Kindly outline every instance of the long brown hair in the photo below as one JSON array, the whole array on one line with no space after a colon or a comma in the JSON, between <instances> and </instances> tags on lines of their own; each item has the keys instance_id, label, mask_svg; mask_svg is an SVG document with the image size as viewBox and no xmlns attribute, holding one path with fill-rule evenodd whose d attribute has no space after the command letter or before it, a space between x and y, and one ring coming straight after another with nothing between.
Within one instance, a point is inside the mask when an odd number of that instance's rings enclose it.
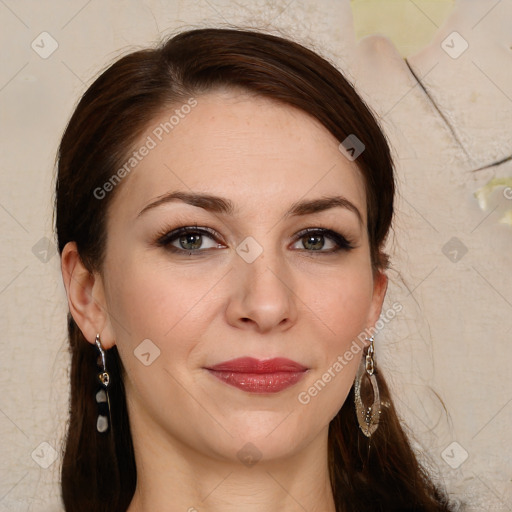
<instances>
[{"instance_id":1,"label":"long brown hair","mask_svg":"<svg viewBox=\"0 0 512 512\"><path fill-rule=\"evenodd\" d=\"M367 203L367 223L373 272L388 269L388 257L382 250L392 222L395 188L392 158L388 144L373 114L341 72L316 53L288 39L256 31L231 29L197 29L179 33L157 48L137 51L121 58L100 75L83 95L63 135L58 154L58 172L56 180L55 219L58 246L60 254L68 241L75 241L82 261L89 271L101 272L106 238L105 220L108 207L120 185L99 201L94 194L125 162L136 141L154 117L164 109L220 87L236 87L298 108L320 121L340 142L353 133L366 146L356 163L364 179ZM111 378L112 427L108 435L97 434L95 427L96 348L86 340L69 313L68 328L72 359L70 417L62 468L62 496L67 512L126 511L134 494L137 475L124 389L122 365L115 346L107 354ZM379 428L369 441L359 430L353 404L353 387L343 406L330 424L328 451L331 482L337 511L449 511L448 500L417 459L400 423L382 373L376 365L376 372L382 400L389 405L383 408Z\"/></svg>"}]
</instances>

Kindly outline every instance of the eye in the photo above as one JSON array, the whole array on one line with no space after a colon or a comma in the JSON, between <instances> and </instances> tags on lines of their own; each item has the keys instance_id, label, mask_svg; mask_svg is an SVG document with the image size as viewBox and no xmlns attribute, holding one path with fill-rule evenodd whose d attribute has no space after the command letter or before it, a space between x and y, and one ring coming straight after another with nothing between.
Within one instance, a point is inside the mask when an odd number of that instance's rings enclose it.
<instances>
[{"instance_id":1,"label":"eye","mask_svg":"<svg viewBox=\"0 0 512 512\"><path fill-rule=\"evenodd\" d=\"M208 249L219 248L225 247L221 244L215 242L218 237L216 232L210 228L193 226L186 226L167 232L157 238L157 244L177 253L198 253ZM209 239L210 243L205 245L205 239Z\"/></svg>"},{"instance_id":2,"label":"eye","mask_svg":"<svg viewBox=\"0 0 512 512\"><path fill-rule=\"evenodd\" d=\"M170 231L165 230L157 236L156 244L169 250L175 253L192 255L194 254L198 255L205 252L210 249L221 248L226 246L218 242L220 236L213 229L205 227L200 227L196 226L184 226ZM302 248L298 247L293 248L310 253L332 254L341 251L348 251L356 247L341 234L329 229L321 228L309 228L300 232L296 235L294 245L302 244ZM325 250L327 240L327 247Z\"/></svg>"},{"instance_id":3,"label":"eye","mask_svg":"<svg viewBox=\"0 0 512 512\"><path fill-rule=\"evenodd\" d=\"M296 243L301 243L305 250L309 252L334 253L343 250L348 251L354 248L351 242L341 234L331 230L322 228L309 228L298 233ZM331 248L324 250L326 239L330 241Z\"/></svg>"}]
</instances>

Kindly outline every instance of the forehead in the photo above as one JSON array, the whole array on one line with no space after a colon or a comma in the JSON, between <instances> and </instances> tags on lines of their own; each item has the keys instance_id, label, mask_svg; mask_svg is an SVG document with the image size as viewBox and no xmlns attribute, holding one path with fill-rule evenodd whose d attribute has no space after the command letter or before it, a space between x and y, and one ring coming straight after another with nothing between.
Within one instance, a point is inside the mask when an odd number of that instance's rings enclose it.
<instances>
[{"instance_id":1,"label":"forehead","mask_svg":"<svg viewBox=\"0 0 512 512\"><path fill-rule=\"evenodd\" d=\"M266 204L266 211L283 208L301 198L318 197L327 194L342 194L357 206L366 223L364 182L356 164L346 159L338 149L339 142L319 121L301 110L272 100L238 91L215 91L173 106L156 116L134 146L128 170L120 185L110 209L131 217L153 199L172 190L203 192L230 198L238 214L256 207L262 215L261 206Z\"/></svg>"}]
</instances>

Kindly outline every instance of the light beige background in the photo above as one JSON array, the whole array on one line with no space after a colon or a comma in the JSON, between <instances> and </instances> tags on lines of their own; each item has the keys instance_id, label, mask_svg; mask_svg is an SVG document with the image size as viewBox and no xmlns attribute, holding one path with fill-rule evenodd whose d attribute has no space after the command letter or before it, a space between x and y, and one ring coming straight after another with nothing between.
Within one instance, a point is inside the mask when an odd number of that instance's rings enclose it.
<instances>
[{"instance_id":1,"label":"light beige background","mask_svg":"<svg viewBox=\"0 0 512 512\"><path fill-rule=\"evenodd\" d=\"M472 193L494 176L512 176L512 41L510 0L457 1L448 20L438 20L424 3L414 11L414 23L434 23L436 33L428 46L404 61L388 38L377 35L355 41L351 6L347 0L225 1L211 0L57 1L0 0L1 39L0 98L1 119L0 218L2 233L0 271L1 344L0 349L0 445L1 449L0 511L60 511L58 481L62 437L67 416L68 372L65 320L67 305L52 233L52 206L54 159L60 137L77 100L101 69L122 53L159 41L161 37L179 28L238 25L276 30L316 49L344 71L379 116L395 150L399 190L395 228L388 245L393 266L385 310L397 300L404 308L376 337L377 357L393 388L400 413L413 432L418 453L429 453L433 467L455 497L470 500L470 510L512 511L512 454L510 428L512 421L512 271L512 227L498 222L504 210L512 207L503 190L494 192L488 212L481 211ZM39 54L50 49L50 39L39 34L47 31L59 46L47 59ZM452 32L457 31L469 47L455 59L442 48L458 53L464 43ZM449 414L445 413L435 393L441 395Z\"/></svg>"}]
</instances>

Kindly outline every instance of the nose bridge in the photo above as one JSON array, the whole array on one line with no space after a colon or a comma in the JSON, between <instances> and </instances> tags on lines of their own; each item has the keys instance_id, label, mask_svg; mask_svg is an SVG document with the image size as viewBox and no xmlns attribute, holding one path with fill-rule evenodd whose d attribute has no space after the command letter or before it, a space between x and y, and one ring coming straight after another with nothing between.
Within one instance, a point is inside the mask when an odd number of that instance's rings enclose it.
<instances>
[{"instance_id":1,"label":"nose bridge","mask_svg":"<svg viewBox=\"0 0 512 512\"><path fill-rule=\"evenodd\" d=\"M282 288L287 288L283 282L286 277L286 262L281 248L274 245L270 236L268 236L265 246L261 245L254 239L247 240L237 248L237 252L242 261L237 262L241 273L245 275L246 283L253 291L265 290L277 292L276 288L283 292Z\"/></svg>"},{"instance_id":2,"label":"nose bridge","mask_svg":"<svg viewBox=\"0 0 512 512\"><path fill-rule=\"evenodd\" d=\"M295 302L292 278L282 247L273 242L272 236L267 234L269 236L259 235L260 240L265 238L266 242L264 245L252 237L247 237L237 248L237 259L235 265L234 285L236 292L233 296L233 300L238 302L233 309L237 317L231 320L246 323L250 319L262 330L268 330L276 326L289 323L295 320Z\"/></svg>"}]
</instances>

